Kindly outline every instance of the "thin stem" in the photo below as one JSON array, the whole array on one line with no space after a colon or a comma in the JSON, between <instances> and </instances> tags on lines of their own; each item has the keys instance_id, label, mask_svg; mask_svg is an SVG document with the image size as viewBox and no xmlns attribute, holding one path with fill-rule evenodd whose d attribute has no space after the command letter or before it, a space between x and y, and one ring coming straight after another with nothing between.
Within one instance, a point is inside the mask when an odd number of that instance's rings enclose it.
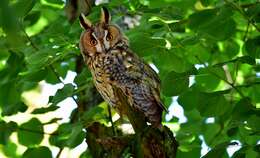
<instances>
[{"instance_id":1,"label":"thin stem","mask_svg":"<svg viewBox=\"0 0 260 158\"><path fill-rule=\"evenodd\" d=\"M248 21L246 31L244 36L243 39L244 43L246 41L249 30L250 24Z\"/></svg>"},{"instance_id":2,"label":"thin stem","mask_svg":"<svg viewBox=\"0 0 260 158\"><path fill-rule=\"evenodd\" d=\"M56 154L56 158L59 158L64 148L60 148L60 149L57 155Z\"/></svg>"},{"instance_id":3,"label":"thin stem","mask_svg":"<svg viewBox=\"0 0 260 158\"><path fill-rule=\"evenodd\" d=\"M26 37L29 42L34 49L38 51L39 49L34 43L32 40L26 32L24 26L23 27L22 23L20 27L22 28L22 30Z\"/></svg>"},{"instance_id":4,"label":"thin stem","mask_svg":"<svg viewBox=\"0 0 260 158\"><path fill-rule=\"evenodd\" d=\"M114 124L112 118L111 108L110 105L107 105L109 117L109 121L110 120L113 132L113 135L116 136L116 132Z\"/></svg>"}]
</instances>

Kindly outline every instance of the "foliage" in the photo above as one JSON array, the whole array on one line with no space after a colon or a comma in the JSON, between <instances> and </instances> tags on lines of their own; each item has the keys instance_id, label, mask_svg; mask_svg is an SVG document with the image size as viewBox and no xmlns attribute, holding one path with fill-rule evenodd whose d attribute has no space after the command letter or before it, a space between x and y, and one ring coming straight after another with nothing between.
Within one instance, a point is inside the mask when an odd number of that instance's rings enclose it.
<instances>
[{"instance_id":1,"label":"foliage","mask_svg":"<svg viewBox=\"0 0 260 158\"><path fill-rule=\"evenodd\" d=\"M152 63L158 68L160 77L162 81L162 98L168 108L170 104L171 97L178 96L177 102L183 107L187 122L179 123L177 119L163 120L166 124L178 124L180 128L175 130L176 138L180 144L177 157L200 157L201 146L203 140L211 149L203 158L224 158L228 157L237 158L259 157L260 153L259 147L260 133L260 32L260 4L258 0L157 0L110 0L109 3L101 4L108 7L112 14L112 20L120 26L129 38L131 47L138 55L143 57L147 62ZM61 151L65 147L74 148L81 144L85 136L86 131L81 130L84 126L95 120L108 124L106 107L98 101L97 97L91 98L94 94L86 92L82 97L82 92L91 89L91 75L85 66L82 71L78 71L78 61L81 57L78 46L81 29L77 21L70 24L64 12L64 5L62 0L0 0L0 113L0 148L3 154L8 157L37 157L34 155L45 155L42 157L51 157L52 146L43 145L43 137L48 136L50 145L59 147ZM92 108L83 115L84 119L79 122L74 120L73 111L70 123L60 123L58 129L53 133L48 133L44 130L46 125L59 122L59 118L54 118L49 122L45 123L38 119L39 114L46 114L59 109L58 103L62 101L68 97L79 98L90 100L87 106L99 106ZM24 92L40 88L39 82L43 80L51 84L62 83L68 71L78 72L74 84L66 84L53 96L49 98L49 106L36 109L30 106L23 96ZM10 121L9 117L21 113L30 114L31 119L23 124L17 120ZM100 6L94 6L88 18L95 21L99 19ZM226 149L233 146L242 147L232 155L228 155ZM22 153L18 153L16 150L21 144L28 148ZM126 19L131 19L132 24L141 23L133 28L129 28L129 22L125 23ZM18 142L12 142L12 133L17 133ZM81 157L89 157L89 152L85 151ZM214 118L214 122L208 123L207 118Z\"/></svg>"}]
</instances>

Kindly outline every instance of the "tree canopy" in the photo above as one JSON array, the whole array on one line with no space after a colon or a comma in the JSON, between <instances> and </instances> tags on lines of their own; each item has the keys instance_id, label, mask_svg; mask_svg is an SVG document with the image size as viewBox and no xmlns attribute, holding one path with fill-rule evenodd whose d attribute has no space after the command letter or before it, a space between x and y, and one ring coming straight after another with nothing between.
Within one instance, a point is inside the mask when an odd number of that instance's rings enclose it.
<instances>
[{"instance_id":1,"label":"tree canopy","mask_svg":"<svg viewBox=\"0 0 260 158\"><path fill-rule=\"evenodd\" d=\"M98 122L104 125L104 129L111 126L108 117L108 108L93 86L90 72L84 64L78 46L81 30L77 17L83 8L91 21L98 21L101 6L105 6L111 11L113 23L118 24L129 39L131 49L158 70L161 81L161 97L170 114L164 114L163 123L171 129L179 143L177 158L197 158L203 156L203 158L251 158L260 157L260 29L260 2L256 0L115 0L100 1L79 0L76 8L72 0L67 0L66 4L61 0L0 0L0 149L0 155L7 157L17 158L21 157L30 158L40 155L45 158L58 157L64 149L72 150L80 145L85 140L87 132L84 128L94 122ZM48 115L60 109L59 103L70 97L79 107L71 112L70 121L62 122L54 115ZM42 90L42 84L62 84L53 96L46 100L47 105L35 105L34 94L40 94ZM175 111L171 111L177 104L182 107L187 120L181 122ZM76 76L72 84L63 81L69 72L75 72ZM81 158L91 157L91 152L100 152L86 147L85 151L81 154ZM26 115L27 121L22 122L16 116L21 113ZM54 124L56 128L50 133L46 131L46 127ZM128 150L124 150L122 155L126 158L130 157ZM232 154L228 154L227 149L238 147ZM208 150L204 155L200 154L205 145ZM53 154L53 150L58 150L57 154ZM116 115L112 108L112 116Z\"/></svg>"}]
</instances>

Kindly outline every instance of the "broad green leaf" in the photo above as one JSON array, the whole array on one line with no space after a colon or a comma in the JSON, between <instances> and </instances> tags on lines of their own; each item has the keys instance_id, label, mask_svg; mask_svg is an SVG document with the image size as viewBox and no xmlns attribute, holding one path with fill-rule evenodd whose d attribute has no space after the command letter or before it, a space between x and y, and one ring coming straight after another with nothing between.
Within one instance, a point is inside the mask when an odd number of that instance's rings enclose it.
<instances>
[{"instance_id":1,"label":"broad green leaf","mask_svg":"<svg viewBox=\"0 0 260 158\"><path fill-rule=\"evenodd\" d=\"M44 146L39 146L41 147L29 148L23 153L23 158L32 158L36 157L43 158L52 158L52 154L50 149L48 147Z\"/></svg>"},{"instance_id":2,"label":"broad green leaf","mask_svg":"<svg viewBox=\"0 0 260 158\"><path fill-rule=\"evenodd\" d=\"M64 1L60 0L59 0L46 0L47 2L57 4L61 4L59 5L64 4Z\"/></svg>"},{"instance_id":3,"label":"broad green leaf","mask_svg":"<svg viewBox=\"0 0 260 158\"><path fill-rule=\"evenodd\" d=\"M90 108L90 109L83 113L82 118L84 122L84 124L88 124L92 122L95 118L95 117L99 116L104 109L98 106L97 106Z\"/></svg>"},{"instance_id":4,"label":"broad green leaf","mask_svg":"<svg viewBox=\"0 0 260 158\"><path fill-rule=\"evenodd\" d=\"M27 72L26 72L22 75L21 76L25 81L38 82L44 80L44 78L45 78L47 74L47 70L45 69L41 69L37 71Z\"/></svg>"},{"instance_id":5,"label":"broad green leaf","mask_svg":"<svg viewBox=\"0 0 260 158\"><path fill-rule=\"evenodd\" d=\"M21 102L22 103L10 104L3 106L2 111L1 115L2 114L4 116L9 116L17 113L18 112L24 112L26 111L28 107L23 103Z\"/></svg>"},{"instance_id":6,"label":"broad green leaf","mask_svg":"<svg viewBox=\"0 0 260 158\"><path fill-rule=\"evenodd\" d=\"M55 133L56 135L52 135L49 140L50 144L60 147L67 147L74 148L80 144L81 144L83 140L85 137L85 132L82 131L82 125L80 124L72 124L66 123L61 125L60 125Z\"/></svg>"},{"instance_id":7,"label":"broad green leaf","mask_svg":"<svg viewBox=\"0 0 260 158\"><path fill-rule=\"evenodd\" d=\"M159 69L160 70L168 72L173 71L177 72L178 73L183 73L191 69L192 67L192 65L186 60L184 60L180 57L175 54L175 50L173 49L169 51L160 51L155 54L153 58L153 60L156 65Z\"/></svg>"},{"instance_id":8,"label":"broad green leaf","mask_svg":"<svg viewBox=\"0 0 260 158\"><path fill-rule=\"evenodd\" d=\"M54 105L67 98L67 97L71 97L73 94L74 90L74 86L71 84L65 84L63 88L58 90L55 95L49 102L53 103Z\"/></svg>"},{"instance_id":9,"label":"broad green leaf","mask_svg":"<svg viewBox=\"0 0 260 158\"><path fill-rule=\"evenodd\" d=\"M223 68L219 67L208 67L206 68L201 68L198 70L198 74L195 77L195 84L197 88L205 92L213 92L219 89L217 89L217 88L221 81L222 80L226 80L225 72L224 72Z\"/></svg>"},{"instance_id":10,"label":"broad green leaf","mask_svg":"<svg viewBox=\"0 0 260 158\"><path fill-rule=\"evenodd\" d=\"M82 72L75 77L74 81L77 85L78 86L84 85L87 81L90 77L91 79L91 75L90 71L85 68L84 68Z\"/></svg>"},{"instance_id":11,"label":"broad green leaf","mask_svg":"<svg viewBox=\"0 0 260 158\"><path fill-rule=\"evenodd\" d=\"M231 58L238 54L239 52L240 47L237 42L230 40L231 41L227 41L223 43L224 51L225 55L226 55L230 58Z\"/></svg>"},{"instance_id":12,"label":"broad green leaf","mask_svg":"<svg viewBox=\"0 0 260 158\"><path fill-rule=\"evenodd\" d=\"M201 129L202 131L203 136L206 143L206 144L211 145L212 145L213 140L216 139L216 135L218 134L221 129L220 125L219 125L215 123L210 123L212 124L204 124Z\"/></svg>"},{"instance_id":13,"label":"broad green leaf","mask_svg":"<svg viewBox=\"0 0 260 158\"><path fill-rule=\"evenodd\" d=\"M81 124L76 124L75 126L74 124L73 130L72 128L71 134L67 141L67 146L70 148L74 148L80 144L81 144L85 137L85 132L83 132L82 128L83 130L83 128Z\"/></svg>"},{"instance_id":14,"label":"broad green leaf","mask_svg":"<svg viewBox=\"0 0 260 158\"><path fill-rule=\"evenodd\" d=\"M190 45L186 46L184 50L181 51L185 54L185 55L190 63L197 64L203 64L200 62L204 62L203 63L208 61L210 57L209 49L205 46L204 46L199 43L198 44L192 45Z\"/></svg>"},{"instance_id":15,"label":"broad green leaf","mask_svg":"<svg viewBox=\"0 0 260 158\"><path fill-rule=\"evenodd\" d=\"M226 157L228 158L227 156L226 149L230 144L229 142L225 142L223 143L222 143L218 145L212 149L204 156L201 158L222 158Z\"/></svg>"},{"instance_id":16,"label":"broad green leaf","mask_svg":"<svg viewBox=\"0 0 260 158\"><path fill-rule=\"evenodd\" d=\"M24 23L28 25L29 26L34 25L39 19L41 15L41 12L39 11L33 11L31 12L27 15L26 15L24 19Z\"/></svg>"},{"instance_id":17,"label":"broad green leaf","mask_svg":"<svg viewBox=\"0 0 260 158\"><path fill-rule=\"evenodd\" d=\"M236 103L234 109L233 108L233 113L232 115L233 119L237 120L241 120L241 121L246 119L255 112L253 112L254 106L252 104L250 99L248 98L243 98L238 102Z\"/></svg>"},{"instance_id":18,"label":"broad green leaf","mask_svg":"<svg viewBox=\"0 0 260 158\"><path fill-rule=\"evenodd\" d=\"M177 73L173 71L172 71L168 73L162 81L162 93L166 96L175 96L180 94L184 92L188 89L189 83L189 76L185 73Z\"/></svg>"},{"instance_id":19,"label":"broad green leaf","mask_svg":"<svg viewBox=\"0 0 260 158\"><path fill-rule=\"evenodd\" d=\"M189 27L193 30L199 33L203 36L210 39L217 40L221 40L219 41L225 40L231 37L235 32L236 24L232 17L233 12L232 11L229 7L220 7L222 8L212 9L206 9L199 12L197 12L193 14L189 17Z\"/></svg>"},{"instance_id":20,"label":"broad green leaf","mask_svg":"<svg viewBox=\"0 0 260 158\"><path fill-rule=\"evenodd\" d=\"M57 110L59 107L54 105L50 105L49 107L44 107L35 109L32 113L33 114L45 114L45 113Z\"/></svg>"},{"instance_id":21,"label":"broad green leaf","mask_svg":"<svg viewBox=\"0 0 260 158\"><path fill-rule=\"evenodd\" d=\"M260 131L260 122L259 124L260 120L260 116L255 115L251 115L248 119L247 122L250 128L251 128L255 131Z\"/></svg>"},{"instance_id":22,"label":"broad green leaf","mask_svg":"<svg viewBox=\"0 0 260 158\"><path fill-rule=\"evenodd\" d=\"M260 40L260 36L257 36L257 37L249 39L246 41L244 47L245 45L245 50L247 54L254 58L260 58L260 45L259 47Z\"/></svg>"},{"instance_id":23,"label":"broad green leaf","mask_svg":"<svg viewBox=\"0 0 260 158\"><path fill-rule=\"evenodd\" d=\"M3 145L1 149L1 153L3 153L6 157L11 158L20 158L22 157L18 154L17 149L17 144L16 144L13 142L9 140L7 143L8 144Z\"/></svg>"},{"instance_id":24,"label":"broad green leaf","mask_svg":"<svg viewBox=\"0 0 260 158\"><path fill-rule=\"evenodd\" d=\"M67 145L67 141L71 135L71 132L73 128L73 125L69 123L64 123L60 125L59 125L58 129L53 133L56 135L51 135L49 139L50 144L61 148L61 147L65 147Z\"/></svg>"},{"instance_id":25,"label":"broad green leaf","mask_svg":"<svg viewBox=\"0 0 260 158\"><path fill-rule=\"evenodd\" d=\"M18 139L19 143L28 147L32 147L36 145L40 144L43 138L43 134L44 132L42 124L38 119L34 118L32 118L32 119L25 123L24 123L18 127Z\"/></svg>"},{"instance_id":26,"label":"broad green leaf","mask_svg":"<svg viewBox=\"0 0 260 158\"><path fill-rule=\"evenodd\" d=\"M19 0L18 2L14 4L14 7L13 5L15 12L16 10L16 14L19 15L17 16L23 18L25 16L31 11L35 4L36 4L37 0Z\"/></svg>"},{"instance_id":27,"label":"broad green leaf","mask_svg":"<svg viewBox=\"0 0 260 158\"><path fill-rule=\"evenodd\" d=\"M0 123L0 144L6 145L7 143L8 145L9 138L11 134L15 131L16 131L17 127L17 124L16 123L11 121L11 122L6 123L3 121L1 122Z\"/></svg>"},{"instance_id":28,"label":"broad green leaf","mask_svg":"<svg viewBox=\"0 0 260 158\"><path fill-rule=\"evenodd\" d=\"M195 147L197 148L191 148L191 150L189 151L184 151L178 150L177 153L177 158L193 158L200 157L200 153L201 149L200 147Z\"/></svg>"},{"instance_id":29,"label":"broad green leaf","mask_svg":"<svg viewBox=\"0 0 260 158\"><path fill-rule=\"evenodd\" d=\"M199 91L189 89L189 90L181 94L178 98L178 103L183 107L185 111L189 111L195 108L196 108L196 107L199 103L199 98L200 92L197 92Z\"/></svg>"},{"instance_id":30,"label":"broad green leaf","mask_svg":"<svg viewBox=\"0 0 260 158\"><path fill-rule=\"evenodd\" d=\"M24 40L21 34L20 21L19 23L18 18L15 13L16 12L14 8L10 6L10 1L6 0L1 0L0 3L0 25L3 30L7 35L7 40L10 45L11 43L11 47L14 48L18 48L25 44L23 40Z\"/></svg>"},{"instance_id":31,"label":"broad green leaf","mask_svg":"<svg viewBox=\"0 0 260 158\"><path fill-rule=\"evenodd\" d=\"M231 110L231 107L229 103L223 95L218 93L200 93L198 99L199 100L197 106L197 108L202 116L209 117L214 117L224 115L227 111Z\"/></svg>"},{"instance_id":32,"label":"broad green leaf","mask_svg":"<svg viewBox=\"0 0 260 158\"><path fill-rule=\"evenodd\" d=\"M129 37L130 39L130 48L133 49L134 52L141 56L150 56L161 50L165 49L165 45L166 45L165 41L161 39L153 39L147 35L140 33L136 33Z\"/></svg>"}]
</instances>

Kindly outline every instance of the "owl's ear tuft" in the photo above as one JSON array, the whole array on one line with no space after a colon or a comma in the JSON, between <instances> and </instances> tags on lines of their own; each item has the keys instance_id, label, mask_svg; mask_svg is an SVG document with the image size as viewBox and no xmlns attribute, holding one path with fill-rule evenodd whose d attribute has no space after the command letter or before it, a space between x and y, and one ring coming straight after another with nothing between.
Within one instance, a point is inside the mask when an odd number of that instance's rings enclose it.
<instances>
[{"instance_id":1,"label":"owl's ear tuft","mask_svg":"<svg viewBox=\"0 0 260 158\"><path fill-rule=\"evenodd\" d=\"M82 12L79 17L80 24L82 28L86 30L91 28L92 24L85 16Z\"/></svg>"},{"instance_id":2,"label":"owl's ear tuft","mask_svg":"<svg viewBox=\"0 0 260 158\"><path fill-rule=\"evenodd\" d=\"M109 23L111 19L110 13L109 12L107 8L103 7L102 6L101 13L101 23L109 24Z\"/></svg>"}]
</instances>

